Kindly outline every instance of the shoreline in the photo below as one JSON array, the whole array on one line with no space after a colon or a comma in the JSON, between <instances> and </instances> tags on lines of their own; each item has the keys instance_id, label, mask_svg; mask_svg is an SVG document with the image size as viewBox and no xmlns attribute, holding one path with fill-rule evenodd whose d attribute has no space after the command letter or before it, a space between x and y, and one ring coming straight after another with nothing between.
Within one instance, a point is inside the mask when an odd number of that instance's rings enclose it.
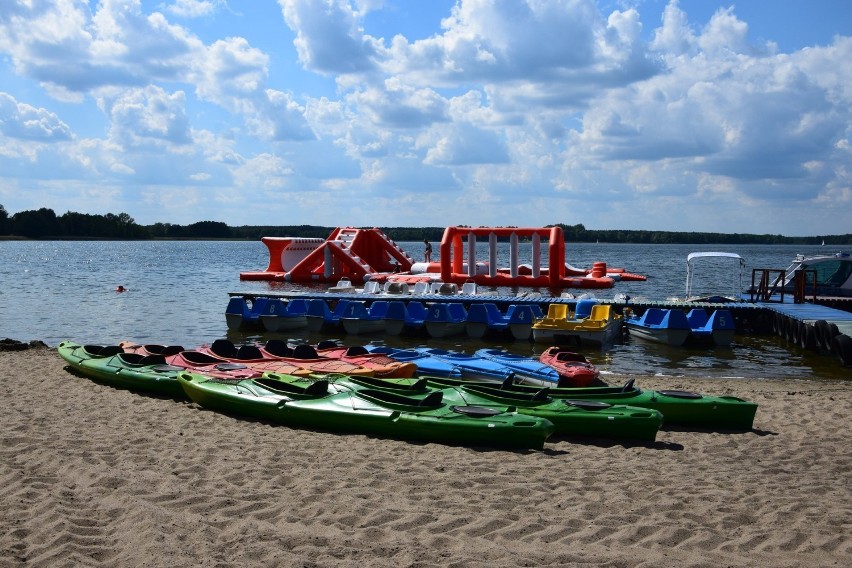
<instances>
[{"instance_id":1,"label":"shoreline","mask_svg":"<svg viewBox=\"0 0 852 568\"><path fill-rule=\"evenodd\" d=\"M638 386L736 395L759 403L754 430L743 434L665 428L653 444L629 444L596 439L555 439L541 451L518 452L426 444L292 429L207 411L190 402L147 396L109 387L66 371L55 349L37 345L22 351L0 350L7 392L0 403L3 437L0 477L5 483L0 519L8 529L0 538L0 565L78 565L215 566L219 565L394 566L536 566L581 564L595 566L842 566L852 554L852 458L847 422L852 408L852 382L636 377Z\"/></svg>"}]
</instances>

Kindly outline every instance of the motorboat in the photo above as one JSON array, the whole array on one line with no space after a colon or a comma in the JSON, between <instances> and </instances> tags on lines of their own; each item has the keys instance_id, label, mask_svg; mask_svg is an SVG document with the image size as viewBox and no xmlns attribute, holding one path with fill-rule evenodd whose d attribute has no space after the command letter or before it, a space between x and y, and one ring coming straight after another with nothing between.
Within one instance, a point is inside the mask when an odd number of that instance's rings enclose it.
<instances>
[{"instance_id":1,"label":"motorboat","mask_svg":"<svg viewBox=\"0 0 852 568\"><path fill-rule=\"evenodd\" d=\"M852 297L852 254L840 252L833 254L808 256L797 254L789 268L785 272L786 276L785 291L792 291L795 272L811 271L815 274L816 290L813 289L813 277L805 276L806 293L814 293L821 296Z\"/></svg>"}]
</instances>

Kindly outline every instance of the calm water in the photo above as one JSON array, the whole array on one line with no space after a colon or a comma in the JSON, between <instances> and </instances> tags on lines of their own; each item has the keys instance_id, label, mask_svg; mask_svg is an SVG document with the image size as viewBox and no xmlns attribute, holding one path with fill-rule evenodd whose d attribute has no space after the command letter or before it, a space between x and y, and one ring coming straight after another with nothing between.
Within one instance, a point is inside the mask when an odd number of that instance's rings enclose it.
<instances>
[{"instance_id":1,"label":"calm water","mask_svg":"<svg viewBox=\"0 0 852 568\"><path fill-rule=\"evenodd\" d=\"M278 283L240 282L239 271L265 269L269 256L261 242L65 242L0 241L0 336L26 341L39 339L53 346L66 339L83 343L110 344L127 339L143 342L195 346L226 336L237 342L261 337L227 331L224 314L229 292L259 292L292 289ZM586 349L582 352L606 374L653 374L689 377L782 377L808 379L843 379L849 374L836 359L807 352L774 336L738 337L733 347L722 349L677 349L631 340L603 351ZM648 282L618 283L613 289L596 291L602 299L620 292L636 297L659 299L684 295L686 254L698 250L736 251L747 260L746 285L750 282L752 268L787 268L796 253L816 253L825 249L817 246L728 246L696 248L692 245L621 245L599 244L576 246L568 244L565 261L577 267L590 267L594 261L606 261L608 265L647 275ZM484 345L503 346L518 354L535 354L537 347L530 343L470 343L461 338L448 342L429 341L429 345L470 351ZM717 292L730 289L729 267L710 267L699 274L725 280ZM399 243L417 260L422 260L423 243ZM508 266L508 247L500 245L500 265ZM521 262L529 262L529 244L521 246ZM487 248L484 243L478 248L477 259L487 260ZM124 293L114 292L119 284L129 289ZM329 338L304 336L298 339L316 340ZM349 343L366 342L349 338Z\"/></svg>"}]
</instances>

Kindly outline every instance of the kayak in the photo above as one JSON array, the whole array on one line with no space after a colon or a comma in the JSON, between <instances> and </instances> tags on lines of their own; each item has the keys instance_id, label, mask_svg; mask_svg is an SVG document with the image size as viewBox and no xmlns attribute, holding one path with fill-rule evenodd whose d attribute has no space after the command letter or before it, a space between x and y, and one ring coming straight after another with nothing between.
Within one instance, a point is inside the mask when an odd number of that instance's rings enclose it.
<instances>
[{"instance_id":1,"label":"kayak","mask_svg":"<svg viewBox=\"0 0 852 568\"><path fill-rule=\"evenodd\" d=\"M658 410L587 400L557 399L549 396L546 388L531 393L501 389L493 385L469 382L443 388L437 390L428 379L399 381L357 377L328 377L336 386L352 388L354 392L363 389L388 390L414 398L432 397L437 392L442 393L443 400L451 404L501 409L513 406L519 413L546 419L554 424L555 434L654 441L664 418Z\"/></svg>"},{"instance_id":2,"label":"kayak","mask_svg":"<svg viewBox=\"0 0 852 568\"><path fill-rule=\"evenodd\" d=\"M401 362L379 353L370 353L364 346L341 346L332 341L326 341L317 345L316 351L320 357L337 359L374 370L374 376L386 378L406 378L414 376L417 370L417 364L410 362Z\"/></svg>"},{"instance_id":3,"label":"kayak","mask_svg":"<svg viewBox=\"0 0 852 568\"><path fill-rule=\"evenodd\" d=\"M599 371L583 355L557 346L549 348L539 355L539 361L550 366L556 370L561 377L559 387L587 387L599 379Z\"/></svg>"},{"instance_id":4,"label":"kayak","mask_svg":"<svg viewBox=\"0 0 852 568\"><path fill-rule=\"evenodd\" d=\"M226 361L241 363L258 370L265 371L287 373L294 373L283 366L288 365L292 368L299 368L315 373L343 373L353 375L373 376L374 370L341 360L324 357L320 357L312 346L305 344L291 348L282 340L270 340L262 347L250 344L242 345L238 347L228 340L220 339L213 342L211 346L199 349L199 351Z\"/></svg>"},{"instance_id":5,"label":"kayak","mask_svg":"<svg viewBox=\"0 0 852 568\"><path fill-rule=\"evenodd\" d=\"M244 378L260 376L263 372L277 372L298 375L311 375L313 371L285 361L273 359L265 360L251 359L247 360L229 359L212 355L207 351L186 350L181 346L166 346L154 344L139 345L132 342L125 341L120 344L126 352L147 355L159 355L163 356L167 364L183 368L185 370L222 378ZM245 370L241 374L238 370Z\"/></svg>"},{"instance_id":6,"label":"kayak","mask_svg":"<svg viewBox=\"0 0 852 568\"><path fill-rule=\"evenodd\" d=\"M129 341L122 341L119 344L125 352L136 353L144 355L155 355L170 356L185 350L183 346L178 345L146 344L139 344Z\"/></svg>"},{"instance_id":7,"label":"kayak","mask_svg":"<svg viewBox=\"0 0 852 568\"><path fill-rule=\"evenodd\" d=\"M57 349L60 356L75 370L89 377L112 386L131 390L183 397L184 393L177 380L177 373L186 369L168 365L162 356L153 355L149 356L124 352L120 346L81 345L70 341L65 341L60 343Z\"/></svg>"},{"instance_id":8,"label":"kayak","mask_svg":"<svg viewBox=\"0 0 852 568\"><path fill-rule=\"evenodd\" d=\"M414 349L399 349L383 346L366 346L367 350L372 353L384 354L396 361L413 363L417 365L417 375L423 375L462 378L462 370L454 364Z\"/></svg>"},{"instance_id":9,"label":"kayak","mask_svg":"<svg viewBox=\"0 0 852 568\"><path fill-rule=\"evenodd\" d=\"M552 398L603 402L615 405L623 404L631 406L658 410L663 414L664 424L706 429L747 431L752 429L758 404L733 396L715 396L679 390L647 390L636 387L634 380L630 379L623 386L611 387L565 388L549 388L546 393ZM482 384L471 381L457 380L441 377L428 377L427 382L434 388L443 388ZM539 388L506 380L499 389L532 394L539 392Z\"/></svg>"},{"instance_id":10,"label":"kayak","mask_svg":"<svg viewBox=\"0 0 852 568\"><path fill-rule=\"evenodd\" d=\"M501 349L483 348L474 352L476 356L496 362L512 370L517 378L528 384L540 386L560 386L563 381L559 373L552 367L543 363L536 359L514 354Z\"/></svg>"},{"instance_id":11,"label":"kayak","mask_svg":"<svg viewBox=\"0 0 852 568\"><path fill-rule=\"evenodd\" d=\"M178 381L191 399L205 408L259 418L290 426L337 432L357 433L408 440L464 445L541 449L545 441L554 431L554 426L548 420L514 412L510 408L494 406L482 407L445 401L443 391L435 390L424 396L414 397L381 389L365 388L357 390L335 387L326 380L314 381L292 377L287 381L278 379L284 375L269 374L262 378L237 381L225 381L190 373L178 373Z\"/></svg>"},{"instance_id":12,"label":"kayak","mask_svg":"<svg viewBox=\"0 0 852 568\"><path fill-rule=\"evenodd\" d=\"M463 378L486 381L502 381L515 375L514 370L494 360L460 352L431 348L416 348L417 351L453 365L460 369Z\"/></svg>"}]
</instances>

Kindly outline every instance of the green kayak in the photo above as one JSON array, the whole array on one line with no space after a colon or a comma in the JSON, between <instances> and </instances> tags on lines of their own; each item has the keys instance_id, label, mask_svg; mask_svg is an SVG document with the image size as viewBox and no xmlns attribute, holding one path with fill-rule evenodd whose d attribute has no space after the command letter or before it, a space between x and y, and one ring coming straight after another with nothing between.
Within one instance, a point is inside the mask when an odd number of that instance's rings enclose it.
<instances>
[{"instance_id":1,"label":"green kayak","mask_svg":"<svg viewBox=\"0 0 852 568\"><path fill-rule=\"evenodd\" d=\"M637 388L632 378L625 385L618 387L554 388L548 388L547 393L551 398L579 401L598 401L616 405L626 405L657 410L663 414L665 424L697 428L744 431L752 430L758 404L732 396L714 396L678 390L646 390ZM456 379L439 377L426 377L429 386L439 388L483 385L474 382ZM542 387L519 384L507 379L504 383L491 383L488 385L502 391L521 392L531 394L538 392Z\"/></svg>"},{"instance_id":2,"label":"green kayak","mask_svg":"<svg viewBox=\"0 0 852 568\"><path fill-rule=\"evenodd\" d=\"M656 410L590 400L556 399L549 396L549 389L540 387L534 392L503 390L482 382L464 382L435 391L437 384L425 379L392 380L363 377L336 377L331 378L335 385L351 388L356 391L360 389L380 389L403 393L412 397L430 397L435 392L443 392L443 399L451 404L493 408L512 406L520 413L547 419L554 424L556 434L654 441L663 420L662 414Z\"/></svg>"},{"instance_id":3,"label":"green kayak","mask_svg":"<svg viewBox=\"0 0 852 568\"><path fill-rule=\"evenodd\" d=\"M174 396L185 397L183 390L177 380L177 373L186 369L167 364L164 358L158 355L145 356L133 353L125 353L121 346L81 345L68 340L59 344L57 349L60 356L75 370L97 380L119 388Z\"/></svg>"},{"instance_id":4,"label":"green kayak","mask_svg":"<svg viewBox=\"0 0 852 568\"><path fill-rule=\"evenodd\" d=\"M541 449L545 441L554 431L554 425L546 419L518 413L510 406L490 405L486 407L444 400L444 391L436 390L416 396L374 388L354 389L333 384L326 380L313 380L283 375L268 374L262 378L246 379L237 381L217 379L193 373L179 373L177 378L186 393L191 399L205 408L268 420L291 426L330 431L367 434L400 439L463 445Z\"/></svg>"}]
</instances>

